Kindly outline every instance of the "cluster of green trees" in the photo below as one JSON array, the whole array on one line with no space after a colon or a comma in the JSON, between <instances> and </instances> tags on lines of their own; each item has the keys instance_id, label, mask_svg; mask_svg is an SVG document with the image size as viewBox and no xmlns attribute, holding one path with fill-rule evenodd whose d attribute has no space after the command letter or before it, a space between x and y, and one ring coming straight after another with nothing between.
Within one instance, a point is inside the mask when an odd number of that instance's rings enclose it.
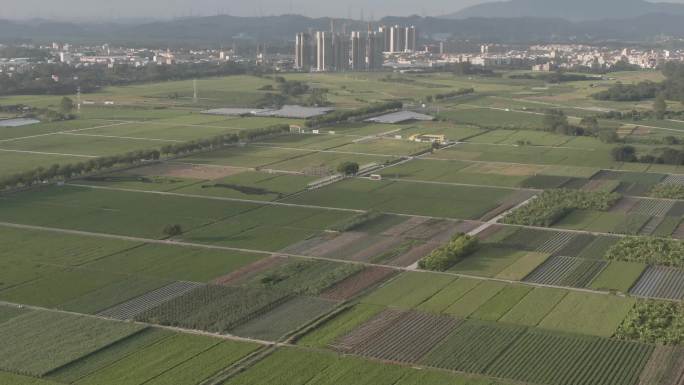
<instances>
[{"instance_id":1,"label":"cluster of green trees","mask_svg":"<svg viewBox=\"0 0 684 385\"><path fill-rule=\"evenodd\" d=\"M658 83L650 81L645 81L634 84L627 85L618 83L606 90L597 93L591 96L598 100L627 101L639 101L647 99L652 99L662 95L663 99L680 101L684 103L684 64L676 62L669 62L660 68L666 79L662 82Z\"/></svg>"},{"instance_id":2,"label":"cluster of green trees","mask_svg":"<svg viewBox=\"0 0 684 385\"><path fill-rule=\"evenodd\" d=\"M663 92L664 87L662 83L657 83L650 81L645 81L635 84L629 84L627 85L620 82L617 83L606 90L593 94L592 97L597 100L609 101L638 101L655 98L660 92Z\"/></svg>"},{"instance_id":3,"label":"cluster of green trees","mask_svg":"<svg viewBox=\"0 0 684 385\"><path fill-rule=\"evenodd\" d=\"M594 117L589 116L582 119L579 125L570 124L567 116L562 110L554 109L549 109L545 111L542 124L544 131L551 132L563 135L574 136L589 136L598 137L602 142L611 143L618 141L619 139L615 130L609 129L601 129L598 120Z\"/></svg>"},{"instance_id":4,"label":"cluster of green trees","mask_svg":"<svg viewBox=\"0 0 684 385\"><path fill-rule=\"evenodd\" d=\"M648 154L638 155L637 150L634 146L628 145L621 145L611 149L611 155L615 161L622 162L653 164L684 165L684 151L676 148L668 147L659 148Z\"/></svg>"},{"instance_id":5,"label":"cluster of green trees","mask_svg":"<svg viewBox=\"0 0 684 385\"><path fill-rule=\"evenodd\" d=\"M634 340L652 344L665 345L679 345L684 343L684 304L675 302L655 301L639 301L631 311L616 332L615 337L626 340Z\"/></svg>"},{"instance_id":6,"label":"cluster of green trees","mask_svg":"<svg viewBox=\"0 0 684 385\"><path fill-rule=\"evenodd\" d=\"M346 122L354 118L364 117L373 114L400 109L403 107L403 103L399 101L388 101L390 102L375 103L368 106L352 110L340 110L321 116L307 119L305 125L310 128Z\"/></svg>"},{"instance_id":7,"label":"cluster of green trees","mask_svg":"<svg viewBox=\"0 0 684 385\"><path fill-rule=\"evenodd\" d=\"M340 163L337 168L337 172L343 175L347 176L356 175L359 171L360 167L358 163L349 161L345 161L345 162Z\"/></svg>"},{"instance_id":8,"label":"cluster of green trees","mask_svg":"<svg viewBox=\"0 0 684 385\"><path fill-rule=\"evenodd\" d=\"M437 101L441 101L461 96L475 93L475 89L473 88L462 88L455 91L445 93L437 94L431 97L428 97L428 101L433 101L429 99L432 99Z\"/></svg>"},{"instance_id":9,"label":"cluster of green trees","mask_svg":"<svg viewBox=\"0 0 684 385\"><path fill-rule=\"evenodd\" d=\"M479 248L479 240L475 237L464 234L458 234L447 244L435 250L427 256L420 260L418 265L421 269L435 271L446 271L464 258L473 253Z\"/></svg>"},{"instance_id":10,"label":"cluster of green trees","mask_svg":"<svg viewBox=\"0 0 684 385\"><path fill-rule=\"evenodd\" d=\"M645 263L652 265L660 265L678 267L684 267L684 243L676 240L647 237L628 237L621 240L607 251L605 258L610 260Z\"/></svg>"},{"instance_id":11,"label":"cluster of green trees","mask_svg":"<svg viewBox=\"0 0 684 385\"><path fill-rule=\"evenodd\" d=\"M604 211L609 209L621 198L620 194L602 191L589 191L562 189L544 191L541 195L506 216L502 221L508 224L547 227L551 226L575 209L594 210Z\"/></svg>"},{"instance_id":12,"label":"cluster of green trees","mask_svg":"<svg viewBox=\"0 0 684 385\"><path fill-rule=\"evenodd\" d=\"M73 164L53 165L47 168L40 167L21 173L19 173L0 179L0 191L7 189L21 187L30 187L34 185L46 183L57 180L64 180L83 175L111 168L117 166L133 165L145 161L151 161L160 159L160 151L156 150L143 150L126 153L128 154L103 157Z\"/></svg>"},{"instance_id":13,"label":"cluster of green trees","mask_svg":"<svg viewBox=\"0 0 684 385\"><path fill-rule=\"evenodd\" d=\"M59 95L74 94L79 87L83 93L93 92L104 86L119 85L126 85L138 83L189 79L250 73L256 69L247 64L227 63L220 64L200 63L199 64L150 65L143 67L136 67L125 65L117 65L112 68L98 65L78 68L62 64L41 64L29 71L12 75L0 74L0 95L52 94ZM53 75L58 77L58 81L53 80Z\"/></svg>"},{"instance_id":14,"label":"cluster of green trees","mask_svg":"<svg viewBox=\"0 0 684 385\"><path fill-rule=\"evenodd\" d=\"M684 186L676 184L661 183L653 187L649 193L650 196L656 198L669 199L684 200Z\"/></svg>"}]
</instances>

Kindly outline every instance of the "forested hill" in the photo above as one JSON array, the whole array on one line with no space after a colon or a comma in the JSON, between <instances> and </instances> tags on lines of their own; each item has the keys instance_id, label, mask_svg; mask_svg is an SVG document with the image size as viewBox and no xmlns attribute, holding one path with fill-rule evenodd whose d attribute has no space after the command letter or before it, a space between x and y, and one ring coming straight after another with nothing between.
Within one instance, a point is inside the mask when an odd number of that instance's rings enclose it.
<instances>
[{"instance_id":1,"label":"forested hill","mask_svg":"<svg viewBox=\"0 0 684 385\"><path fill-rule=\"evenodd\" d=\"M641 0L510 0L480 4L470 7L445 17L462 19L476 17L500 18L505 17L527 17L560 18L576 21L634 18L650 14L684 15L684 5L671 3L655 3Z\"/></svg>"},{"instance_id":2,"label":"forested hill","mask_svg":"<svg viewBox=\"0 0 684 385\"><path fill-rule=\"evenodd\" d=\"M76 42L117 43L132 46L175 46L192 44L198 46L217 46L236 40L250 42L292 42L296 32L311 30L329 30L330 18L311 18L295 15L284 15L259 18L224 16L201 17L133 24L101 23L97 24L56 22L41 20L19 22L0 19L0 42L50 42L56 40ZM415 24L423 36L452 36L459 38L495 42L514 42L519 43L580 41L585 42L610 40L649 41L660 36L684 37L684 15L668 14L652 14L629 19L615 19L596 21L573 22L556 18L472 18L460 20L438 18L408 17L388 17L374 24ZM349 20L339 20L335 23L340 30L345 23L347 30L366 30L367 24L359 21Z\"/></svg>"}]
</instances>

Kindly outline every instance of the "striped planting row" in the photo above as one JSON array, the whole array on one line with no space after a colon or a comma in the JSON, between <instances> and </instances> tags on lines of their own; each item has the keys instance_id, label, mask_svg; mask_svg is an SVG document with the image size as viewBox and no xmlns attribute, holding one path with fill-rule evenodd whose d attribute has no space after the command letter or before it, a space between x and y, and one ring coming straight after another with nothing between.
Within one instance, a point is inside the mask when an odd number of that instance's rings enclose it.
<instances>
[{"instance_id":1,"label":"striped planting row","mask_svg":"<svg viewBox=\"0 0 684 385\"><path fill-rule=\"evenodd\" d=\"M534 251L538 252L543 253L553 254L564 248L567 244L571 242L574 237L574 234L569 232L559 232L545 242Z\"/></svg>"},{"instance_id":2,"label":"striped planting row","mask_svg":"<svg viewBox=\"0 0 684 385\"><path fill-rule=\"evenodd\" d=\"M164 303L205 285L201 283L189 282L176 282L145 294L139 297L105 310L97 315L115 319L128 320L132 319L141 314Z\"/></svg>"},{"instance_id":3,"label":"striped planting row","mask_svg":"<svg viewBox=\"0 0 684 385\"><path fill-rule=\"evenodd\" d=\"M531 329L517 341L488 368L487 373L492 376L539 384L558 385L636 385L642 370L648 361L653 349L651 346L638 343L599 338L565 335Z\"/></svg>"},{"instance_id":4,"label":"striped planting row","mask_svg":"<svg viewBox=\"0 0 684 385\"><path fill-rule=\"evenodd\" d=\"M414 311L401 312L392 310L387 310L377 316L367 324L347 335L334 345L340 351L378 359L408 363L417 362L431 350L459 325L461 321L453 317L435 315Z\"/></svg>"},{"instance_id":5,"label":"striped planting row","mask_svg":"<svg viewBox=\"0 0 684 385\"><path fill-rule=\"evenodd\" d=\"M641 200L630 212L630 214L638 214L642 215L662 217L666 216L669 211L673 208L675 202L673 201L647 199L649 200Z\"/></svg>"},{"instance_id":6,"label":"striped planting row","mask_svg":"<svg viewBox=\"0 0 684 385\"><path fill-rule=\"evenodd\" d=\"M665 184L684 185L684 175L670 175L664 179L661 183Z\"/></svg>"},{"instance_id":7,"label":"striped planting row","mask_svg":"<svg viewBox=\"0 0 684 385\"><path fill-rule=\"evenodd\" d=\"M637 296L652 298L676 300L680 300L684 299L684 271L680 269L658 266L650 266L644 273L631 290L630 293Z\"/></svg>"},{"instance_id":8,"label":"striped planting row","mask_svg":"<svg viewBox=\"0 0 684 385\"><path fill-rule=\"evenodd\" d=\"M527 282L554 286L583 288L593 281L594 278L607 266L607 262L603 261L561 256L555 256L550 258L536 269L523 280Z\"/></svg>"}]
</instances>

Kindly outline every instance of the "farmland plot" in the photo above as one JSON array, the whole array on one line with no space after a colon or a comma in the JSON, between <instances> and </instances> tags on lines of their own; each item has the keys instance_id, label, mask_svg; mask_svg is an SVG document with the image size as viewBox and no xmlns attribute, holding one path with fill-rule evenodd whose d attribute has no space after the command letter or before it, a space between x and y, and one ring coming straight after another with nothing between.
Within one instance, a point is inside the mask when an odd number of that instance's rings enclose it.
<instances>
[{"instance_id":1,"label":"farmland plot","mask_svg":"<svg viewBox=\"0 0 684 385\"><path fill-rule=\"evenodd\" d=\"M684 299L684 273L681 269L658 266L652 266L647 268L642 276L630 291L630 294L637 296L652 298L676 300Z\"/></svg>"},{"instance_id":2,"label":"farmland plot","mask_svg":"<svg viewBox=\"0 0 684 385\"><path fill-rule=\"evenodd\" d=\"M247 288L237 288L206 285L182 295L144 312L137 316L137 320L171 326L175 326L221 333L227 332L239 325L266 313L285 301L289 298L288 293L279 291Z\"/></svg>"},{"instance_id":3,"label":"farmland plot","mask_svg":"<svg viewBox=\"0 0 684 385\"><path fill-rule=\"evenodd\" d=\"M581 288L585 287L607 266L607 262L570 257L555 256L550 258L523 280L528 282L561 287L576 287Z\"/></svg>"},{"instance_id":4,"label":"farmland plot","mask_svg":"<svg viewBox=\"0 0 684 385\"><path fill-rule=\"evenodd\" d=\"M409 272L403 274L388 282L377 290L370 294L361 301L364 303L381 305L403 309L411 309L426 301L455 280L455 278L442 275L413 272Z\"/></svg>"},{"instance_id":5,"label":"farmland plot","mask_svg":"<svg viewBox=\"0 0 684 385\"><path fill-rule=\"evenodd\" d=\"M662 217L666 216L669 211L674 207L675 201L648 199L649 200L644 199L645 200L640 200L638 204L630 210L630 214L644 215L654 217Z\"/></svg>"},{"instance_id":6,"label":"farmland plot","mask_svg":"<svg viewBox=\"0 0 684 385\"><path fill-rule=\"evenodd\" d=\"M571 240L558 250L554 252L554 255L563 256L578 257L581 252L590 244L597 238L590 234L574 234Z\"/></svg>"},{"instance_id":7,"label":"farmland plot","mask_svg":"<svg viewBox=\"0 0 684 385\"><path fill-rule=\"evenodd\" d=\"M347 353L352 353L384 360L400 362L417 362L454 329L461 322L454 318L413 311L404 312L389 310L381 313L367 323L351 333L341 338L334 346L338 346L340 351Z\"/></svg>"},{"instance_id":8,"label":"farmland plot","mask_svg":"<svg viewBox=\"0 0 684 385\"><path fill-rule=\"evenodd\" d=\"M340 301L352 298L369 288L381 282L395 274L395 270L381 267L369 267L339 282L335 285L326 290L321 294L321 298Z\"/></svg>"},{"instance_id":9,"label":"farmland plot","mask_svg":"<svg viewBox=\"0 0 684 385\"><path fill-rule=\"evenodd\" d=\"M534 327L538 325L555 307L568 294L568 290L543 288L535 288L521 300L507 313L498 321L502 322Z\"/></svg>"},{"instance_id":10,"label":"farmland plot","mask_svg":"<svg viewBox=\"0 0 684 385\"><path fill-rule=\"evenodd\" d=\"M602 259L611 247L619 242L620 238L612 236L598 236L581 251L577 256L581 258L590 259L595 259L599 260Z\"/></svg>"},{"instance_id":11,"label":"farmland plot","mask_svg":"<svg viewBox=\"0 0 684 385\"><path fill-rule=\"evenodd\" d=\"M550 333L531 329L517 341L487 369L487 373L493 376L527 382L552 385L574 385L578 384L595 385L636 385L641 371L650 357L653 347L643 344L605 339Z\"/></svg>"},{"instance_id":12,"label":"farmland plot","mask_svg":"<svg viewBox=\"0 0 684 385\"><path fill-rule=\"evenodd\" d=\"M0 324L0 338L3 342L0 346L0 369L35 376L42 376L77 359L143 330L143 326L115 322L111 322L67 314L32 311Z\"/></svg>"},{"instance_id":13,"label":"farmland plot","mask_svg":"<svg viewBox=\"0 0 684 385\"><path fill-rule=\"evenodd\" d=\"M636 301L634 299L614 296L590 293L569 292L537 326L541 328L573 333L606 337L612 336L633 307Z\"/></svg>"},{"instance_id":14,"label":"farmland plot","mask_svg":"<svg viewBox=\"0 0 684 385\"><path fill-rule=\"evenodd\" d=\"M493 362L501 354L527 330L523 327L499 324L484 323L480 321L467 321L453 332L437 347L428 354L421 362L426 365L439 368L474 373L483 373Z\"/></svg>"},{"instance_id":15,"label":"farmland plot","mask_svg":"<svg viewBox=\"0 0 684 385\"><path fill-rule=\"evenodd\" d=\"M105 385L115 383L119 385L135 385L144 383L193 358L219 344L221 340L205 337L191 335L177 334L138 350L118 361L79 380L74 384L83 385Z\"/></svg>"},{"instance_id":16,"label":"farmland plot","mask_svg":"<svg viewBox=\"0 0 684 385\"><path fill-rule=\"evenodd\" d=\"M684 371L684 349L677 347L657 346L641 375L638 385L680 385Z\"/></svg>"},{"instance_id":17,"label":"farmland plot","mask_svg":"<svg viewBox=\"0 0 684 385\"><path fill-rule=\"evenodd\" d=\"M139 315L144 312L154 308L164 303L189 292L202 286L204 284L189 282L176 282L145 294L141 296L103 311L99 313L100 316L117 319L125 320L134 319Z\"/></svg>"},{"instance_id":18,"label":"farmland plot","mask_svg":"<svg viewBox=\"0 0 684 385\"><path fill-rule=\"evenodd\" d=\"M105 348L90 354L68 364L50 373L47 377L58 382L65 383L73 383L114 363L140 350L157 343L174 335L172 332L155 328L147 328L147 329L119 341Z\"/></svg>"},{"instance_id":19,"label":"farmland plot","mask_svg":"<svg viewBox=\"0 0 684 385\"><path fill-rule=\"evenodd\" d=\"M319 298L303 297L296 297L291 300L284 303L274 308L270 311L239 326L232 330L231 333L239 336L264 340L277 340L292 331L302 326L312 320L331 310L336 304L336 302Z\"/></svg>"},{"instance_id":20,"label":"farmland plot","mask_svg":"<svg viewBox=\"0 0 684 385\"><path fill-rule=\"evenodd\" d=\"M603 270L589 286L591 288L597 290L612 290L624 293L628 293L630 289L641 276L647 265L639 263L616 261L611 261L607 267Z\"/></svg>"},{"instance_id":21,"label":"farmland plot","mask_svg":"<svg viewBox=\"0 0 684 385\"><path fill-rule=\"evenodd\" d=\"M572 242L575 236L573 233L565 232L561 232L555 234L552 238L548 240L538 247L535 251L542 253L553 254L557 253L567 245Z\"/></svg>"},{"instance_id":22,"label":"farmland plot","mask_svg":"<svg viewBox=\"0 0 684 385\"><path fill-rule=\"evenodd\" d=\"M320 348L327 347L333 344L338 338L347 334L385 310L385 307L377 305L361 304L357 304L343 309L332 318L327 320L321 325L305 335L296 342L300 345Z\"/></svg>"}]
</instances>

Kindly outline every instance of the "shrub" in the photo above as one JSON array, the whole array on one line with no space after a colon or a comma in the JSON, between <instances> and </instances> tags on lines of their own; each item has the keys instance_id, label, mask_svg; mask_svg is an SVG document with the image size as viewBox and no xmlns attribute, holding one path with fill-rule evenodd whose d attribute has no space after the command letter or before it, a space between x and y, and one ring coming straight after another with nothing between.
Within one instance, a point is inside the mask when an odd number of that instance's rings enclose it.
<instances>
[{"instance_id":1,"label":"shrub","mask_svg":"<svg viewBox=\"0 0 684 385\"><path fill-rule=\"evenodd\" d=\"M628 315L616 332L615 336L620 339L640 341L646 343L665 345L678 345L684 342L684 305L680 303L655 301L642 301L637 304Z\"/></svg>"},{"instance_id":2,"label":"shrub","mask_svg":"<svg viewBox=\"0 0 684 385\"><path fill-rule=\"evenodd\" d=\"M164 228L163 233L168 236L171 237L179 236L183 233L182 226L178 224L173 224L175 225L168 225Z\"/></svg>"},{"instance_id":3,"label":"shrub","mask_svg":"<svg viewBox=\"0 0 684 385\"><path fill-rule=\"evenodd\" d=\"M339 164L337 168L337 170L340 174L347 175L356 175L358 172L360 167L358 163L352 162L344 162L340 164Z\"/></svg>"},{"instance_id":4,"label":"shrub","mask_svg":"<svg viewBox=\"0 0 684 385\"><path fill-rule=\"evenodd\" d=\"M603 191L598 191L592 192L588 191L561 189L556 190L547 190L535 199L506 216L502 222L509 224L545 227L551 226L574 209L595 210L606 211L616 202L621 198L620 194Z\"/></svg>"},{"instance_id":5,"label":"shrub","mask_svg":"<svg viewBox=\"0 0 684 385\"><path fill-rule=\"evenodd\" d=\"M671 199L684 200L684 186L680 185L672 184L667 184L663 183L655 186L650 192L650 196L656 198Z\"/></svg>"},{"instance_id":6,"label":"shrub","mask_svg":"<svg viewBox=\"0 0 684 385\"><path fill-rule=\"evenodd\" d=\"M606 259L619 261L638 262L655 265L662 265L669 266L684 267L684 243L675 240L641 237L632 237L623 239L609 249L605 257Z\"/></svg>"},{"instance_id":7,"label":"shrub","mask_svg":"<svg viewBox=\"0 0 684 385\"><path fill-rule=\"evenodd\" d=\"M424 270L441 271L445 271L457 263L464 258L473 253L479 248L479 240L475 237L464 234L458 234L446 245L435 250L430 254L419 261L419 267Z\"/></svg>"}]
</instances>

